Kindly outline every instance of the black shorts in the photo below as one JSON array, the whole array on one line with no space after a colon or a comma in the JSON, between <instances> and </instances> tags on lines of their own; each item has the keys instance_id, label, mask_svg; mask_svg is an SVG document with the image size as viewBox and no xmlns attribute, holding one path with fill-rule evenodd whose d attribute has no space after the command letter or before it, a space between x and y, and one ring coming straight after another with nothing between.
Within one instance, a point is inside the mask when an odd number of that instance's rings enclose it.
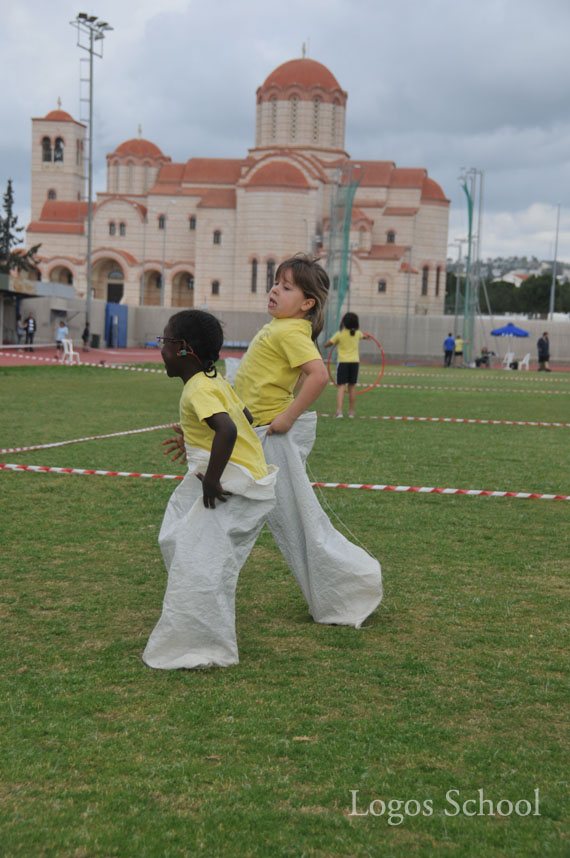
<instances>
[{"instance_id":1,"label":"black shorts","mask_svg":"<svg viewBox=\"0 0 570 858\"><path fill-rule=\"evenodd\" d=\"M358 378L359 362L352 362L350 363L339 363L337 366L337 385L343 385L347 384L351 385L357 383Z\"/></svg>"}]
</instances>

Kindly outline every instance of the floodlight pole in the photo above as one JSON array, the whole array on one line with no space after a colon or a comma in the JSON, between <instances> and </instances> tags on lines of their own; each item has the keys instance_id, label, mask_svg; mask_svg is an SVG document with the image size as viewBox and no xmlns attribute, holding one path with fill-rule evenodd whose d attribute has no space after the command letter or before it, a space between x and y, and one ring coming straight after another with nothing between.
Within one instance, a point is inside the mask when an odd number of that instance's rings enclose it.
<instances>
[{"instance_id":1,"label":"floodlight pole","mask_svg":"<svg viewBox=\"0 0 570 858\"><path fill-rule=\"evenodd\" d=\"M103 47L102 43L105 36L105 32L113 29L107 22L99 21L95 15L89 16L85 13L78 13L77 18L69 23L77 29L77 45L89 53L89 86L88 109L89 113L88 126L88 194L87 237L87 256L86 260L87 272L86 315L86 323L90 323L91 282L92 283L91 270L93 219L92 191L93 177L93 159L92 155L93 143L93 56L103 57ZM96 51L94 45L95 41L101 41L100 52ZM87 37L88 43L84 44L81 40L82 35Z\"/></svg>"},{"instance_id":2,"label":"floodlight pole","mask_svg":"<svg viewBox=\"0 0 570 858\"><path fill-rule=\"evenodd\" d=\"M552 279L550 295L549 314L550 320L553 320L555 303L556 275L557 265L558 243L559 232L560 212L561 203L558 203L556 232Z\"/></svg>"}]
</instances>

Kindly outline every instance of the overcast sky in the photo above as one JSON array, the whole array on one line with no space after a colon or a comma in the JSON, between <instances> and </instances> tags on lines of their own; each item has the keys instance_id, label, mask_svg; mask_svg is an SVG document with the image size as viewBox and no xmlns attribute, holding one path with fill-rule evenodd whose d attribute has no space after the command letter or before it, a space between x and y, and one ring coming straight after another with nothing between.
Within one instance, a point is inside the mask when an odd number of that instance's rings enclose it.
<instances>
[{"instance_id":1,"label":"overcast sky","mask_svg":"<svg viewBox=\"0 0 570 858\"><path fill-rule=\"evenodd\" d=\"M243 157L254 143L255 91L277 65L301 56L304 41L310 57L328 66L348 95L346 149L354 159L393 160L398 166L425 167L451 200L449 243L465 237L467 229L466 199L458 178L463 167L484 171L481 256L534 255L542 259L554 257L557 207L561 203L558 259L570 261L570 0L324 0L97 0L85 7L67 0L1 0L4 37L0 59L4 98L0 115L0 191L12 177L20 226L28 224L31 117L41 117L57 107L58 96L64 110L79 119L79 59L88 55L76 46L76 32L69 24L80 11L95 15L113 25L104 42L104 59L95 59L94 134L94 192L105 190L105 155L136 134L138 129L176 163L192 157ZM457 246L450 246L447 255L457 258Z\"/></svg>"}]
</instances>

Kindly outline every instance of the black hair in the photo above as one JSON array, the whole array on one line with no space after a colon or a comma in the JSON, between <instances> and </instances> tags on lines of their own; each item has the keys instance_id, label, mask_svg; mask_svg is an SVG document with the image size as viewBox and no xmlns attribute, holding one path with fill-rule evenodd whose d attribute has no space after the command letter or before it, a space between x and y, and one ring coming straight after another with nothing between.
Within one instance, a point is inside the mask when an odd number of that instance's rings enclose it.
<instances>
[{"instance_id":1,"label":"black hair","mask_svg":"<svg viewBox=\"0 0 570 858\"><path fill-rule=\"evenodd\" d=\"M202 371L207 375L213 377L217 375L215 364L219 359L220 351L223 344L223 331L220 322L212 314L199 310L185 310L177 313L170 318L168 324L173 336L182 339L191 347L201 364Z\"/></svg>"},{"instance_id":2,"label":"black hair","mask_svg":"<svg viewBox=\"0 0 570 858\"><path fill-rule=\"evenodd\" d=\"M287 270L291 271L293 281L302 291L305 297L313 299L315 303L305 316L312 324L312 340L316 340L324 325L324 310L330 284L328 275L323 267L319 264L319 260L302 253L298 254L282 262L278 267L275 274L275 281L277 282L281 274Z\"/></svg>"},{"instance_id":3,"label":"black hair","mask_svg":"<svg viewBox=\"0 0 570 858\"><path fill-rule=\"evenodd\" d=\"M352 312L348 312L343 316L340 327L345 328L350 330L351 336L355 336L355 331L359 329L359 321L358 316Z\"/></svg>"}]
</instances>

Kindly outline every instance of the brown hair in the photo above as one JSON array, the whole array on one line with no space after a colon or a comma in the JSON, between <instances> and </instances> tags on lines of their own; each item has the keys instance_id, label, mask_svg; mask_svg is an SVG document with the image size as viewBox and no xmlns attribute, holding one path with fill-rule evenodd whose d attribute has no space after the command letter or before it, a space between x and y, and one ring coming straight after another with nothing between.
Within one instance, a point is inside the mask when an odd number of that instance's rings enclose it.
<instances>
[{"instance_id":1,"label":"brown hair","mask_svg":"<svg viewBox=\"0 0 570 858\"><path fill-rule=\"evenodd\" d=\"M329 278L325 270L319 263L318 258L313 258L302 252L282 262L278 267L275 274L276 282L282 273L290 270L294 284L301 289L306 298L313 299L316 304L307 312L306 317L312 324L312 337L313 341L317 339L324 325L324 312L330 284Z\"/></svg>"}]
</instances>

